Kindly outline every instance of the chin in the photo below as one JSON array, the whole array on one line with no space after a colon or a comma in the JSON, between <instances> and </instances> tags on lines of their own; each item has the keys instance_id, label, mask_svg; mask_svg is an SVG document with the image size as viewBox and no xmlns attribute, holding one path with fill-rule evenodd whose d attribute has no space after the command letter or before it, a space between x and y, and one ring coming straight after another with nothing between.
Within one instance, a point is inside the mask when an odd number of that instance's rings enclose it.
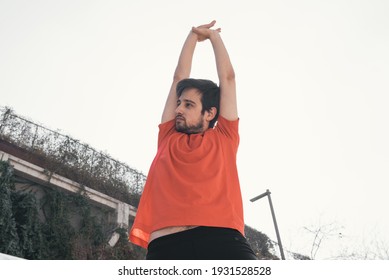
<instances>
[{"instance_id":1,"label":"chin","mask_svg":"<svg viewBox=\"0 0 389 280\"><path fill-rule=\"evenodd\" d=\"M177 132L184 132L185 134L185 128L181 126L176 124L175 128Z\"/></svg>"}]
</instances>

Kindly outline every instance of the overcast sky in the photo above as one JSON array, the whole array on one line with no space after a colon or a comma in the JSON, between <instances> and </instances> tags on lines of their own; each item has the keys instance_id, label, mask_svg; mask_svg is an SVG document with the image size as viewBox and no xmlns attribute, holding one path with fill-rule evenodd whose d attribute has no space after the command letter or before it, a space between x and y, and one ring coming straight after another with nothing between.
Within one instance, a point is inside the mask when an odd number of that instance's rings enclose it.
<instances>
[{"instance_id":1,"label":"overcast sky","mask_svg":"<svg viewBox=\"0 0 389 280\"><path fill-rule=\"evenodd\" d=\"M284 248L310 256L314 236L303 227L330 229L333 234L324 240L315 258L322 259L334 257L346 252L374 249L373 241L389 248L389 190L389 131L388 127L389 113L389 1L336 0L324 1L283 0L261 1L250 0L232 1L123 1L38 1L0 0L0 106L9 106L17 113L52 129L56 129L109 154L146 174L156 151L158 125L181 47L191 27L216 20L236 71L241 142L237 158L243 197L246 223L276 240L268 203L265 198L252 204L249 199L270 189ZM194 58L192 77L218 80L210 42L198 43Z\"/></svg>"}]
</instances>

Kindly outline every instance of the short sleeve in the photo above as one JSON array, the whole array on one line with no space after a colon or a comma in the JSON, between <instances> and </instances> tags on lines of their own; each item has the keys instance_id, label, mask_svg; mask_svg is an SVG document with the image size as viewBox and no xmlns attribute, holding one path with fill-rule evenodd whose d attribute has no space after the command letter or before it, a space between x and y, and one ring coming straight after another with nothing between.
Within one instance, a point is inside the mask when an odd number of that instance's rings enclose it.
<instances>
[{"instance_id":1,"label":"short sleeve","mask_svg":"<svg viewBox=\"0 0 389 280\"><path fill-rule=\"evenodd\" d=\"M158 142L158 147L160 147L161 143L170 135L175 131L175 121L174 119L163 123L158 126L159 127Z\"/></svg>"},{"instance_id":2,"label":"short sleeve","mask_svg":"<svg viewBox=\"0 0 389 280\"><path fill-rule=\"evenodd\" d=\"M230 121L226 119L219 115L217 124L215 130L233 141L236 145L237 147L239 144L239 119L232 121Z\"/></svg>"}]
</instances>

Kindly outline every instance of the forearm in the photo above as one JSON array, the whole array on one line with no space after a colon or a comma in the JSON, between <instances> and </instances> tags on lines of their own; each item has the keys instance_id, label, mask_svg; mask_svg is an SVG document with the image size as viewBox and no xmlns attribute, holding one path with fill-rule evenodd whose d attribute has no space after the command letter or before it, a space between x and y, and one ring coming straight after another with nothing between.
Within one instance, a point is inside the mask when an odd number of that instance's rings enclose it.
<instances>
[{"instance_id":1,"label":"forearm","mask_svg":"<svg viewBox=\"0 0 389 280\"><path fill-rule=\"evenodd\" d=\"M174 75L174 79L175 81L179 81L190 76L194 51L197 43L197 35L191 31L190 32L185 41L180 54L176 69L175 70Z\"/></svg>"},{"instance_id":2,"label":"forearm","mask_svg":"<svg viewBox=\"0 0 389 280\"><path fill-rule=\"evenodd\" d=\"M219 79L220 82L225 81L230 81L235 79L235 74L229 55L219 33L220 32L212 32L212 33L209 39L210 39L214 52L217 70L218 75Z\"/></svg>"}]
</instances>

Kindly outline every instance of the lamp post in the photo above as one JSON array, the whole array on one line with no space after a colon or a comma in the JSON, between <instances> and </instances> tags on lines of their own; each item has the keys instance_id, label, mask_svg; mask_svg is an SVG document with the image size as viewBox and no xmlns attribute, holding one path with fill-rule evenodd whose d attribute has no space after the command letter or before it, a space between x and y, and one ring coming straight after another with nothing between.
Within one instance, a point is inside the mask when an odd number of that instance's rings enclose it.
<instances>
[{"instance_id":1,"label":"lamp post","mask_svg":"<svg viewBox=\"0 0 389 280\"><path fill-rule=\"evenodd\" d=\"M251 199L250 200L251 202L255 202L255 201L260 199L266 196L268 197L268 199L270 207L274 225L277 237L278 243L280 250L282 260L285 260L285 257L283 249L279 232L276 219L274 210L270 194L272 193L267 189L266 192L258 196Z\"/></svg>"}]
</instances>

